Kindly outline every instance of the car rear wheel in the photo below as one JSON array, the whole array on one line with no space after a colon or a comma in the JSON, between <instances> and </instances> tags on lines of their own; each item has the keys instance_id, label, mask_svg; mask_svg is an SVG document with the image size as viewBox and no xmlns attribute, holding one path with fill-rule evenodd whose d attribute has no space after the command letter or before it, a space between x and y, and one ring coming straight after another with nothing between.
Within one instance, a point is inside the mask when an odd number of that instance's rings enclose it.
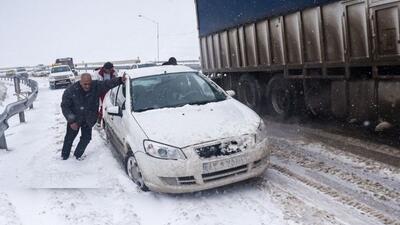
<instances>
[{"instance_id":1,"label":"car rear wheel","mask_svg":"<svg viewBox=\"0 0 400 225\"><path fill-rule=\"evenodd\" d=\"M137 184L139 188L143 191L149 191L148 187L145 185L143 177L141 171L139 167L136 159L133 155L132 153L129 153L127 157L126 156L125 165L126 171L129 177L133 182Z\"/></svg>"}]
</instances>

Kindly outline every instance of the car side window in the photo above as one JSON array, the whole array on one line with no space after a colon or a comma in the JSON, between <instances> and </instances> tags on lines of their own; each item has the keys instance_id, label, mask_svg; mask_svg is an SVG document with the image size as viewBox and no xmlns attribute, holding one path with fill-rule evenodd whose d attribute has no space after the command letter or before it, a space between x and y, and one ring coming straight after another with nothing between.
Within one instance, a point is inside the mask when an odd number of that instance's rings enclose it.
<instances>
[{"instance_id":1,"label":"car side window","mask_svg":"<svg viewBox=\"0 0 400 225\"><path fill-rule=\"evenodd\" d=\"M125 85L121 85L118 87L118 91L116 101L116 105L120 106L123 109L125 109L125 99L126 101L125 92Z\"/></svg>"}]
</instances>

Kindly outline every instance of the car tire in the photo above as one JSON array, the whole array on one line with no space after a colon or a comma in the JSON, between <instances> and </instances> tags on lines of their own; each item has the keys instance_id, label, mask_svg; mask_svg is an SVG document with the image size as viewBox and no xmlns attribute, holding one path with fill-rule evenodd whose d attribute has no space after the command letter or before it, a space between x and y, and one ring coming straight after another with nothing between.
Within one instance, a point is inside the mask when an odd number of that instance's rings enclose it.
<instances>
[{"instance_id":1,"label":"car tire","mask_svg":"<svg viewBox=\"0 0 400 225\"><path fill-rule=\"evenodd\" d=\"M149 191L149 188L145 185L143 177L139 167L136 159L132 153L130 152L129 152L125 160L125 166L126 172L128 176L141 190L146 192Z\"/></svg>"}]
</instances>

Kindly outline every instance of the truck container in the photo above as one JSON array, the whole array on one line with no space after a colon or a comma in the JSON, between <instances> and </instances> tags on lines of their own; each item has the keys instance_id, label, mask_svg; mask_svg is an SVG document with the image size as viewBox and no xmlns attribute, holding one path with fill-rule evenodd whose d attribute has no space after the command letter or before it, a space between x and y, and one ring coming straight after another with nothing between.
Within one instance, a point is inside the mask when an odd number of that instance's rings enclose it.
<instances>
[{"instance_id":1,"label":"truck container","mask_svg":"<svg viewBox=\"0 0 400 225\"><path fill-rule=\"evenodd\" d=\"M398 124L400 119L400 40L399 19L400 0L348 0L344 1L318 0L253 0L249 1L233 0L195 0L196 5L202 68L203 72L212 78L224 88L235 90L239 100L258 111L265 109L282 119L298 114L304 109L315 115L332 115L339 118L364 122L380 122L385 121Z\"/></svg>"}]
</instances>

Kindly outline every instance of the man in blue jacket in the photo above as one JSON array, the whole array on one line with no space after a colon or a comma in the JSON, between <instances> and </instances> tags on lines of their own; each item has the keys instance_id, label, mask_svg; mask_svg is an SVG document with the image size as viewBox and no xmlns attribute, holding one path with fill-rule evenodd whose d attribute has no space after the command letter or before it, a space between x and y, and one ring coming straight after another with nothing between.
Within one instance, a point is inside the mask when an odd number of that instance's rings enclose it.
<instances>
[{"instance_id":1,"label":"man in blue jacket","mask_svg":"<svg viewBox=\"0 0 400 225\"><path fill-rule=\"evenodd\" d=\"M75 150L74 155L79 161L91 139L92 132L92 128L95 124L97 120L97 116L99 105L99 96L111 89L119 85L124 83L126 79L125 75L122 77L117 77L110 80L100 81L96 80L92 80L90 73L83 73L81 77L80 81L73 84L64 91L61 104L62 112L67 121L67 131L65 137L61 155L64 161L69 158L70 153L73 142L80 129L81 131L81 135L80 140Z\"/></svg>"}]
</instances>

